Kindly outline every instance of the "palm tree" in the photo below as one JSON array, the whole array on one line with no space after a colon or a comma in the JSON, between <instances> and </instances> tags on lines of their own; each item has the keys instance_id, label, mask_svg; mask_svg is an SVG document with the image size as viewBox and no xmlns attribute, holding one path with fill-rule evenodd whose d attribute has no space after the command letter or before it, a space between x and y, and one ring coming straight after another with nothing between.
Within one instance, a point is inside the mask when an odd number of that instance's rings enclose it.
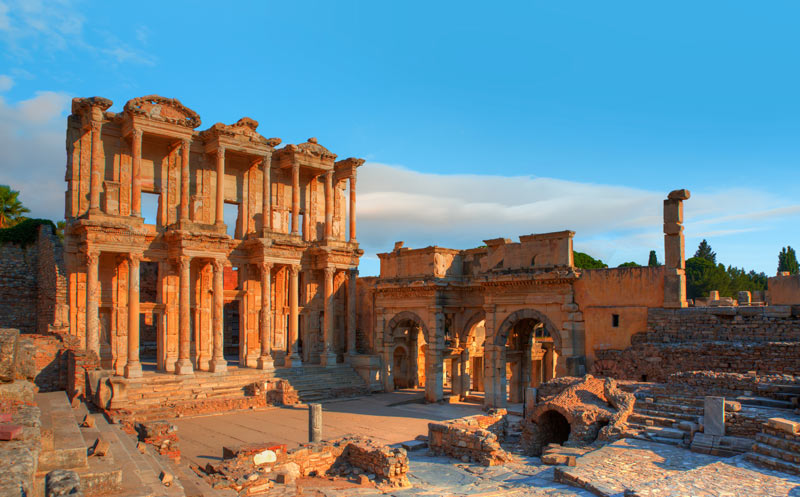
<instances>
[{"instance_id":1,"label":"palm tree","mask_svg":"<svg viewBox=\"0 0 800 497\"><path fill-rule=\"evenodd\" d=\"M22 214L30 212L18 199L19 191L13 191L8 185L0 185L0 228L7 228L15 225L25 219Z\"/></svg>"}]
</instances>

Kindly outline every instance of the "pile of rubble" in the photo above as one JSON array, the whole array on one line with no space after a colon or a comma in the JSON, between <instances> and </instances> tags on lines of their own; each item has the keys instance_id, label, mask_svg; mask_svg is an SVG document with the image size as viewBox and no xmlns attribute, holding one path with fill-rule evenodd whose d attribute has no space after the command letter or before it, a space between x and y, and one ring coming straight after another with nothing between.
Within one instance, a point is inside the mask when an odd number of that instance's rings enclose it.
<instances>
[{"instance_id":1,"label":"pile of rubble","mask_svg":"<svg viewBox=\"0 0 800 497\"><path fill-rule=\"evenodd\" d=\"M137 423L135 428L138 435L140 447L144 444L152 445L160 455L167 457L176 463L180 462L181 455L178 444L177 426L165 421L155 421L151 422Z\"/></svg>"},{"instance_id":2,"label":"pile of rubble","mask_svg":"<svg viewBox=\"0 0 800 497\"><path fill-rule=\"evenodd\" d=\"M488 415L478 415L440 422L432 422L428 424L429 431L428 440L430 452L435 455L445 455L466 462L477 462L485 466L502 465L511 460L511 456L501 447L500 442L504 439L508 429L507 411L504 409L492 410Z\"/></svg>"}]
</instances>

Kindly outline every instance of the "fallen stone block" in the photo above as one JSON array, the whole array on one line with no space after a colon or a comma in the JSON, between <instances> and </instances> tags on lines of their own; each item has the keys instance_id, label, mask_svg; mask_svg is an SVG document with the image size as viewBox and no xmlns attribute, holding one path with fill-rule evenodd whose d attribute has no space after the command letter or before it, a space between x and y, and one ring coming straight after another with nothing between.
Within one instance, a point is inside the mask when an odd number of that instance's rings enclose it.
<instances>
[{"instance_id":1,"label":"fallen stone block","mask_svg":"<svg viewBox=\"0 0 800 497\"><path fill-rule=\"evenodd\" d=\"M7 441L13 440L19 438L22 433L23 429L22 425L12 424L2 424L0 427L0 440Z\"/></svg>"},{"instance_id":2,"label":"fallen stone block","mask_svg":"<svg viewBox=\"0 0 800 497\"><path fill-rule=\"evenodd\" d=\"M427 447L427 442L416 440L408 441L401 444L402 448L408 451L416 451L421 450Z\"/></svg>"},{"instance_id":3,"label":"fallen stone block","mask_svg":"<svg viewBox=\"0 0 800 497\"><path fill-rule=\"evenodd\" d=\"M265 464L273 463L277 461L277 456L275 452L269 449L256 453L253 457L253 461L254 465L259 466Z\"/></svg>"},{"instance_id":4,"label":"fallen stone block","mask_svg":"<svg viewBox=\"0 0 800 497\"><path fill-rule=\"evenodd\" d=\"M562 454L554 453L548 453L541 456L542 463L548 465L560 465L567 464L568 460L568 456Z\"/></svg>"},{"instance_id":5,"label":"fallen stone block","mask_svg":"<svg viewBox=\"0 0 800 497\"><path fill-rule=\"evenodd\" d=\"M79 475L75 471L67 470L54 470L46 474L45 485L45 497L84 497L81 488Z\"/></svg>"},{"instance_id":6,"label":"fallen stone block","mask_svg":"<svg viewBox=\"0 0 800 497\"><path fill-rule=\"evenodd\" d=\"M100 457L105 456L109 453L110 449L110 443L103 439L98 437L93 445L92 451L91 455Z\"/></svg>"},{"instance_id":7,"label":"fallen stone block","mask_svg":"<svg viewBox=\"0 0 800 497\"><path fill-rule=\"evenodd\" d=\"M174 475L168 472L162 471L159 476L159 479L163 485L169 487L173 483L174 479Z\"/></svg>"},{"instance_id":8,"label":"fallen stone block","mask_svg":"<svg viewBox=\"0 0 800 497\"><path fill-rule=\"evenodd\" d=\"M800 432L800 423L799 423L782 418L770 418L766 424L772 428L789 434L796 435Z\"/></svg>"},{"instance_id":9,"label":"fallen stone block","mask_svg":"<svg viewBox=\"0 0 800 497\"><path fill-rule=\"evenodd\" d=\"M86 414L81 424L82 427L86 427L91 428L95 427L96 423L94 417L90 414Z\"/></svg>"}]
</instances>

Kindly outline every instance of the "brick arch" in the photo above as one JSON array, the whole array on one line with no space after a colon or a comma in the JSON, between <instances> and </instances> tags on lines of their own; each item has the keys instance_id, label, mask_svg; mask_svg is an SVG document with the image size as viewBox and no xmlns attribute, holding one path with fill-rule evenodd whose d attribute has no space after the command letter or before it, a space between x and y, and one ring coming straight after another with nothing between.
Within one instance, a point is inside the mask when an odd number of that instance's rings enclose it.
<instances>
[{"instance_id":1,"label":"brick arch","mask_svg":"<svg viewBox=\"0 0 800 497\"><path fill-rule=\"evenodd\" d=\"M426 343L431 343L431 338L428 331L428 328L418 314L412 311L402 311L395 315L389 322L385 330L386 336L383 338L387 341L393 337L393 332L402 321L411 321L419 325L422 330L423 336L425 337Z\"/></svg>"},{"instance_id":2,"label":"brick arch","mask_svg":"<svg viewBox=\"0 0 800 497\"><path fill-rule=\"evenodd\" d=\"M531 308L524 308L516 311L507 316L498 328L497 332L495 333L494 344L501 347L505 346L509 332L514 325L519 321L525 319L533 319L543 324L550 335L553 339L555 349L560 355L562 347L562 339L560 330L546 315L539 311Z\"/></svg>"},{"instance_id":3,"label":"brick arch","mask_svg":"<svg viewBox=\"0 0 800 497\"><path fill-rule=\"evenodd\" d=\"M464 344L467 340L470 332L473 327L478 323L486 318L485 311L481 309L482 310L475 311L466 322L466 323L459 335L459 340Z\"/></svg>"}]
</instances>

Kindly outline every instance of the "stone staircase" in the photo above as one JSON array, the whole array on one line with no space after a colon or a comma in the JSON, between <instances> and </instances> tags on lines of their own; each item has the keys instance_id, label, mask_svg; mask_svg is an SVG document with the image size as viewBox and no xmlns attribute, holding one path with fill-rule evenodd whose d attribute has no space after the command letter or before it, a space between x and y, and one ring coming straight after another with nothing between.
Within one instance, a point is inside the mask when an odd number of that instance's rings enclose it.
<instances>
[{"instance_id":1,"label":"stone staircase","mask_svg":"<svg viewBox=\"0 0 800 497\"><path fill-rule=\"evenodd\" d=\"M762 426L762 432L757 435L751 451L746 454L747 460L759 466L774 470L800 475L800 422L779 418L772 418Z\"/></svg>"},{"instance_id":2,"label":"stone staircase","mask_svg":"<svg viewBox=\"0 0 800 497\"><path fill-rule=\"evenodd\" d=\"M629 427L637 433L636 438L664 443L678 446L689 447L693 435L699 428L703 411L703 399L694 397L661 394L646 391L635 392L636 400L634 411L628 419Z\"/></svg>"},{"instance_id":3,"label":"stone staircase","mask_svg":"<svg viewBox=\"0 0 800 497\"><path fill-rule=\"evenodd\" d=\"M168 487L161 484L159 477L162 471L170 472L163 461L151 453L141 453L137 450L135 441L117 427L110 425L102 414L94 414L95 425L91 427L80 427L81 422L88 411L84 404L75 409L71 407L64 391L37 394L35 399L41 410L42 449L39 455L36 496L44 496L45 475L52 470L63 469L75 471L79 475L82 492L88 497L111 495L118 497L181 497L185 495L182 485L177 479ZM108 443L110 448L105 456L91 456L91 449L98 437Z\"/></svg>"}]
</instances>

